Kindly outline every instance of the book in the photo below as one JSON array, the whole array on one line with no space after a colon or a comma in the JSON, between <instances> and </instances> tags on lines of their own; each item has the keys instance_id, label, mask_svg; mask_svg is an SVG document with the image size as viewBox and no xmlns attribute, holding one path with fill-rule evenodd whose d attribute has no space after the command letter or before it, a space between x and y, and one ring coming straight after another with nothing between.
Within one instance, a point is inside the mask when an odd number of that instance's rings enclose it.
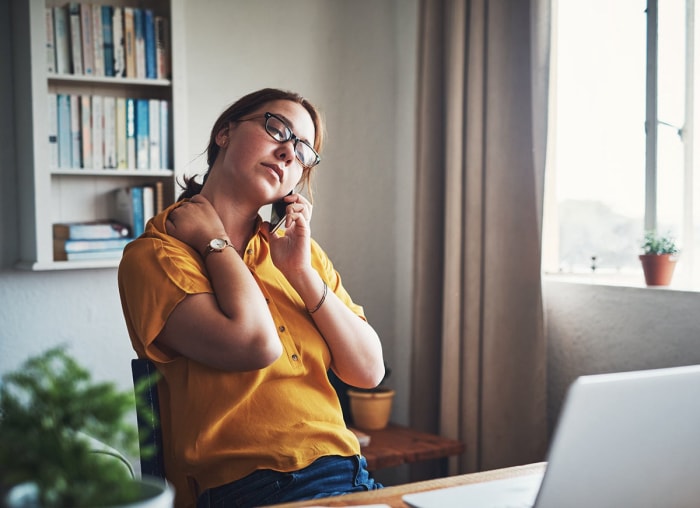
<instances>
[{"instance_id":1,"label":"book","mask_svg":"<svg viewBox=\"0 0 700 508\"><path fill-rule=\"evenodd\" d=\"M57 259L54 252L54 261L82 261L106 259L120 259L123 253L123 248L118 248L114 249L108 249L95 251L75 252L65 253L65 259Z\"/></svg>"},{"instance_id":2,"label":"book","mask_svg":"<svg viewBox=\"0 0 700 508\"><path fill-rule=\"evenodd\" d=\"M82 168L81 133L80 97L80 96L76 94L70 94L70 115L71 119L70 126L71 152L71 168Z\"/></svg>"},{"instance_id":3,"label":"book","mask_svg":"<svg viewBox=\"0 0 700 508\"><path fill-rule=\"evenodd\" d=\"M48 131L49 153L49 164L50 168L56 168L59 166L58 143L58 124L57 101L57 94L53 93L48 93L47 97L48 99L48 126L47 124Z\"/></svg>"},{"instance_id":4,"label":"book","mask_svg":"<svg viewBox=\"0 0 700 508\"><path fill-rule=\"evenodd\" d=\"M104 120L103 124L104 162L104 168L108 168L112 169L117 167L116 142L116 98L111 96L105 96L103 99L103 108Z\"/></svg>"},{"instance_id":5,"label":"book","mask_svg":"<svg viewBox=\"0 0 700 508\"><path fill-rule=\"evenodd\" d=\"M94 76L101 77L105 76L105 52L103 18L103 7L107 7L109 6L91 5L92 22L93 42L94 66ZM110 38L109 43L111 46L111 32L109 36Z\"/></svg>"},{"instance_id":6,"label":"book","mask_svg":"<svg viewBox=\"0 0 700 508\"><path fill-rule=\"evenodd\" d=\"M157 181L154 185L154 214L156 215L164 210L164 186L162 181Z\"/></svg>"},{"instance_id":7,"label":"book","mask_svg":"<svg viewBox=\"0 0 700 508\"><path fill-rule=\"evenodd\" d=\"M64 6L53 6L54 22L54 29L56 60L56 73L61 74L69 74L72 68L70 48L70 34L67 8Z\"/></svg>"},{"instance_id":8,"label":"book","mask_svg":"<svg viewBox=\"0 0 700 508\"><path fill-rule=\"evenodd\" d=\"M114 190L114 216L118 221L128 225L131 232L131 238L136 238L142 234L144 230L143 199L143 192L142 187L136 186L131 187L125 187Z\"/></svg>"},{"instance_id":9,"label":"book","mask_svg":"<svg viewBox=\"0 0 700 508\"><path fill-rule=\"evenodd\" d=\"M45 10L45 20L46 42L47 73L52 74L56 72L56 54L55 45L54 22L54 9L48 6Z\"/></svg>"},{"instance_id":10,"label":"book","mask_svg":"<svg viewBox=\"0 0 700 508\"><path fill-rule=\"evenodd\" d=\"M148 169L150 166L149 125L149 104L148 99L135 99L135 118L136 166L137 169Z\"/></svg>"},{"instance_id":11,"label":"book","mask_svg":"<svg viewBox=\"0 0 700 508\"><path fill-rule=\"evenodd\" d=\"M71 127L70 112L70 97L66 94L57 94L57 108L58 148L59 168L69 168L72 166L71 143L71 136L70 131Z\"/></svg>"},{"instance_id":12,"label":"book","mask_svg":"<svg viewBox=\"0 0 700 508\"><path fill-rule=\"evenodd\" d=\"M168 19L162 16L156 16L154 21L155 29L156 63L157 79L170 79L170 40Z\"/></svg>"},{"instance_id":13,"label":"book","mask_svg":"<svg viewBox=\"0 0 700 508\"><path fill-rule=\"evenodd\" d=\"M86 75L94 75L94 47L92 21L92 9L90 4L84 3L79 4L79 8L81 27L81 43L83 62L83 73Z\"/></svg>"},{"instance_id":14,"label":"book","mask_svg":"<svg viewBox=\"0 0 700 508\"><path fill-rule=\"evenodd\" d=\"M124 224L114 220L107 219L102 220L79 222L53 223L53 238L58 239L84 240L97 239L104 239L127 238L130 236L130 229Z\"/></svg>"},{"instance_id":15,"label":"book","mask_svg":"<svg viewBox=\"0 0 700 508\"><path fill-rule=\"evenodd\" d=\"M82 40L81 33L80 4L77 2L70 2L68 5L68 17L69 23L71 56L72 68L72 73L78 75L83 75Z\"/></svg>"},{"instance_id":16,"label":"book","mask_svg":"<svg viewBox=\"0 0 700 508\"><path fill-rule=\"evenodd\" d=\"M132 238L126 237L118 237L120 238L100 239L68 239L54 238L53 244L54 246L54 256L58 252L63 254L73 252L82 252L106 250L123 249Z\"/></svg>"},{"instance_id":17,"label":"book","mask_svg":"<svg viewBox=\"0 0 700 508\"><path fill-rule=\"evenodd\" d=\"M93 162L92 129L92 120L91 97L87 95L80 96L81 110L81 138L82 156L83 168L93 168Z\"/></svg>"},{"instance_id":18,"label":"book","mask_svg":"<svg viewBox=\"0 0 700 508\"><path fill-rule=\"evenodd\" d=\"M95 169L104 169L104 124L103 101L103 97L99 95L91 95L92 117L92 145L93 149L92 166Z\"/></svg>"},{"instance_id":19,"label":"book","mask_svg":"<svg viewBox=\"0 0 700 508\"><path fill-rule=\"evenodd\" d=\"M146 76L145 38L144 25L144 13L142 9L134 7L133 12L134 38L134 47L135 63L136 77L143 80Z\"/></svg>"},{"instance_id":20,"label":"book","mask_svg":"<svg viewBox=\"0 0 700 508\"><path fill-rule=\"evenodd\" d=\"M155 194L154 187L150 186L142 186L143 199L143 213L144 227L147 222L155 215Z\"/></svg>"},{"instance_id":21,"label":"book","mask_svg":"<svg viewBox=\"0 0 700 508\"><path fill-rule=\"evenodd\" d=\"M144 35L145 43L145 77L149 79L157 79L156 60L155 27L154 13L152 9L144 9L143 14Z\"/></svg>"},{"instance_id":22,"label":"book","mask_svg":"<svg viewBox=\"0 0 700 508\"><path fill-rule=\"evenodd\" d=\"M127 160L128 155L127 151L126 126L126 98L118 97L116 99L115 124L117 169L123 169L129 168Z\"/></svg>"},{"instance_id":23,"label":"book","mask_svg":"<svg viewBox=\"0 0 700 508\"><path fill-rule=\"evenodd\" d=\"M123 7L124 29L124 49L126 68L125 76L128 78L134 78L137 76L136 71L135 34L134 19L134 7Z\"/></svg>"},{"instance_id":24,"label":"book","mask_svg":"<svg viewBox=\"0 0 700 508\"><path fill-rule=\"evenodd\" d=\"M161 164L160 133L160 118L161 114L160 107L160 100L156 99L148 99L149 115L149 167L152 169L158 169L162 168Z\"/></svg>"},{"instance_id":25,"label":"book","mask_svg":"<svg viewBox=\"0 0 700 508\"><path fill-rule=\"evenodd\" d=\"M126 134L127 156L127 166L130 170L136 168L136 124L135 99L131 98L126 98Z\"/></svg>"},{"instance_id":26,"label":"book","mask_svg":"<svg viewBox=\"0 0 700 508\"><path fill-rule=\"evenodd\" d=\"M112 7L108 5L103 5L100 10L101 16L102 37L103 51L103 68L104 75L109 77L114 76L114 52L113 29L113 14Z\"/></svg>"},{"instance_id":27,"label":"book","mask_svg":"<svg viewBox=\"0 0 700 508\"><path fill-rule=\"evenodd\" d=\"M160 100L160 119L159 123L160 131L160 167L166 169L171 167L169 156L170 139L169 120L169 102L165 100Z\"/></svg>"},{"instance_id":28,"label":"book","mask_svg":"<svg viewBox=\"0 0 700 508\"><path fill-rule=\"evenodd\" d=\"M112 19L113 48L113 77L125 77L126 73L125 50L124 28L123 13L123 8L119 6L113 6Z\"/></svg>"}]
</instances>

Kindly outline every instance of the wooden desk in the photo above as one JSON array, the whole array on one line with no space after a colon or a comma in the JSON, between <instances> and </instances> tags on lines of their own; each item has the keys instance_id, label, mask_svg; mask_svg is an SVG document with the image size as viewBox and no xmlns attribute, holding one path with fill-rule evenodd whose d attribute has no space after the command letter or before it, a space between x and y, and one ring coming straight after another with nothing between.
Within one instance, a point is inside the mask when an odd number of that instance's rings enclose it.
<instances>
[{"instance_id":1,"label":"wooden desk","mask_svg":"<svg viewBox=\"0 0 700 508\"><path fill-rule=\"evenodd\" d=\"M361 451L367 460L368 470L372 471L404 464L433 459L443 459L443 475L446 474L447 457L462 454L465 450L465 443L439 436L418 431L405 427L393 424L389 424L387 428L380 430L363 430L366 434L370 435L370 444L362 447Z\"/></svg>"},{"instance_id":2,"label":"wooden desk","mask_svg":"<svg viewBox=\"0 0 700 508\"><path fill-rule=\"evenodd\" d=\"M457 486L468 484L508 478L543 472L545 468L546 463L536 463L527 465L449 477L395 486L368 492L364 492L300 502L274 505L278 508L293 508L309 506L322 506L327 507L378 504L386 504L393 508L407 508L401 497L406 494Z\"/></svg>"}]
</instances>

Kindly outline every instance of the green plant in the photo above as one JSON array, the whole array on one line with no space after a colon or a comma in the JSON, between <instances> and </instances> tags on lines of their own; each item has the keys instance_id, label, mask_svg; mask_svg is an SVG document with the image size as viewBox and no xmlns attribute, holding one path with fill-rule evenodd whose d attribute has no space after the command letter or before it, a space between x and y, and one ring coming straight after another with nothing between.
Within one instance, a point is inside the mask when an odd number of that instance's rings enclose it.
<instances>
[{"instance_id":1,"label":"green plant","mask_svg":"<svg viewBox=\"0 0 700 508\"><path fill-rule=\"evenodd\" d=\"M139 487L122 463L93 451L86 434L133 456L138 455L138 437L134 427L126 418L135 406L134 391L119 392L113 383L92 381L89 372L78 364L62 347L56 347L26 361L17 371L4 375L0 387L0 494L19 484L35 485L38 490L39 504L44 508L59 507L110 506L135 500L139 497Z\"/></svg>"},{"instance_id":2,"label":"green plant","mask_svg":"<svg viewBox=\"0 0 700 508\"><path fill-rule=\"evenodd\" d=\"M662 235L653 230L649 230L645 232L642 244L643 255L679 254L679 250L673 238L670 234Z\"/></svg>"}]
</instances>

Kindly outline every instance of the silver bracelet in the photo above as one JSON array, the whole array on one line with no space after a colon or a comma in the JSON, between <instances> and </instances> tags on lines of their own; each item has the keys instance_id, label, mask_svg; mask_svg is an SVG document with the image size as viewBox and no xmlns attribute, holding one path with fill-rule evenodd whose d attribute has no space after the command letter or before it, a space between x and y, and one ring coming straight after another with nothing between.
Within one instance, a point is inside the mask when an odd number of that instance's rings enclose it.
<instances>
[{"instance_id":1,"label":"silver bracelet","mask_svg":"<svg viewBox=\"0 0 700 508\"><path fill-rule=\"evenodd\" d=\"M328 287L324 280L323 285L323 293L321 298L318 304L312 309L311 310L307 308L307 313L312 314L319 310L322 305L325 301L327 295L328 289Z\"/></svg>"}]
</instances>

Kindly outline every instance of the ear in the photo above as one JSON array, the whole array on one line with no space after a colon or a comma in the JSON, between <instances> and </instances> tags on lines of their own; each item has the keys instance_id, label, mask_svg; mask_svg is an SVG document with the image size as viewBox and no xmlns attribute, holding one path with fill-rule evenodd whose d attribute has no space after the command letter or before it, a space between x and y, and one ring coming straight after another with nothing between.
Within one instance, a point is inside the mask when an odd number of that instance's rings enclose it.
<instances>
[{"instance_id":1,"label":"ear","mask_svg":"<svg viewBox=\"0 0 700 508\"><path fill-rule=\"evenodd\" d=\"M228 144L229 138L229 127L228 125L224 127L217 133L216 138L216 142L219 147L224 147Z\"/></svg>"}]
</instances>

